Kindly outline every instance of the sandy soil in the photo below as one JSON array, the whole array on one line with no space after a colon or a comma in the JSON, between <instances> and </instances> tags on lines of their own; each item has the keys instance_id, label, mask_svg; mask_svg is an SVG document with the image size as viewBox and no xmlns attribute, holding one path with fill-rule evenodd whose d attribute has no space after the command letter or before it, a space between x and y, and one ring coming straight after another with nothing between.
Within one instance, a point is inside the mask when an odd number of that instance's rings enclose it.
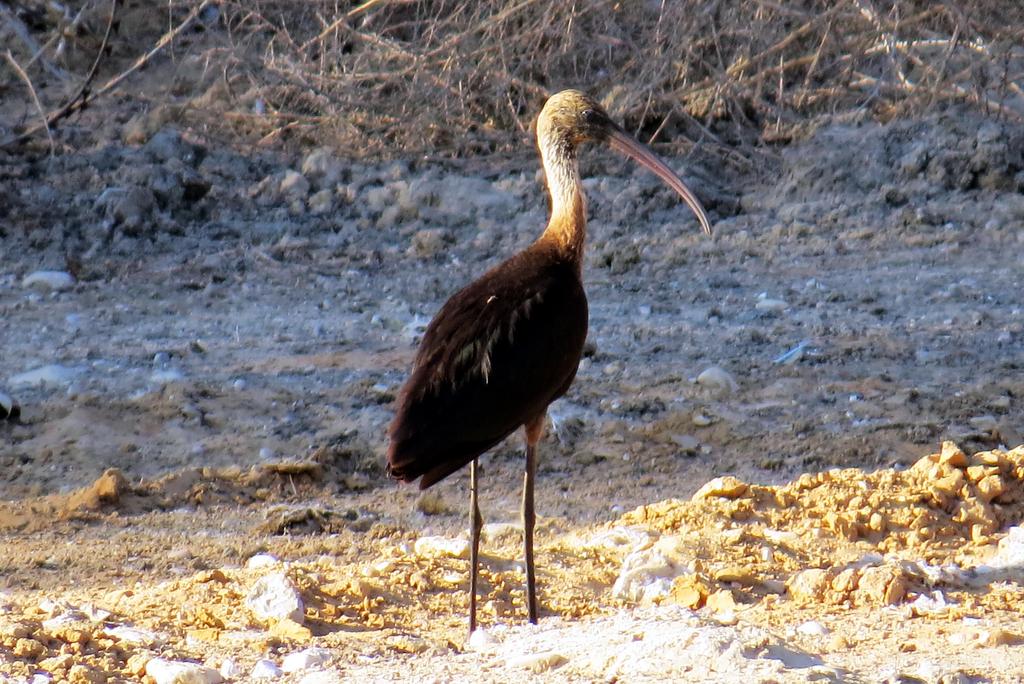
<instances>
[{"instance_id":1,"label":"sandy soil","mask_svg":"<svg viewBox=\"0 0 1024 684\"><path fill-rule=\"evenodd\" d=\"M747 168L703 150L674 161L706 202L717 226L714 240L702 238L688 213L656 179L600 152L584 158L591 222L585 274L592 314L587 356L571 392L552 407L538 483L542 624L524 627L517 530L497 525L486 544L484 638L466 643L465 473L424 494L388 481L382 471L386 424L423 327L451 291L534 238L546 221L543 188L532 158L442 166L412 160L376 165L350 164L339 151L311 150L299 156L240 148L178 126L165 110L143 115L93 113L67 128L81 150L52 157L28 153L0 158L0 390L21 405L19 419L0 421L0 671L15 682L48 672L55 681L133 681L156 659L205 662L238 682L306 647L326 648L323 663L283 674L281 681L666 681L1018 681L1024 665L1020 562L1005 560L996 574L976 569L1015 551L1012 528L1021 522L1024 416L1024 323L1020 253L1024 244L1024 129L957 111L913 122L828 126ZM484 518L497 524L515 521L522 463L517 439L484 458ZM280 574L304 601L298 620L261 619L245 602L262 576ZM720 491L683 504L705 483L723 474ZM42 270L65 272L71 282L30 275ZM434 536L451 539L452 548L427 549Z\"/></svg>"}]
</instances>

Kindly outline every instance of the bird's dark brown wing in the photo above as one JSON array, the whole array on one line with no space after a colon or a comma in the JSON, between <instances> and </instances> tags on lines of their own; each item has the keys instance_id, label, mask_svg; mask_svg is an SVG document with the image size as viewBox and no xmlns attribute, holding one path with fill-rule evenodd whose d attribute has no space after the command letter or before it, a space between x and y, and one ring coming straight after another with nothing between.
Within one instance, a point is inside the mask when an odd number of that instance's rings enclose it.
<instances>
[{"instance_id":1,"label":"bird's dark brown wing","mask_svg":"<svg viewBox=\"0 0 1024 684\"><path fill-rule=\"evenodd\" d=\"M575 374L585 340L587 324L587 303L575 265L529 249L506 262L451 297L428 327L416 358L413 372L399 396L397 414L391 426L388 465L391 475L406 482L422 477L420 488L427 487L465 465L531 419L543 414L549 403L566 392Z\"/></svg>"}]
</instances>

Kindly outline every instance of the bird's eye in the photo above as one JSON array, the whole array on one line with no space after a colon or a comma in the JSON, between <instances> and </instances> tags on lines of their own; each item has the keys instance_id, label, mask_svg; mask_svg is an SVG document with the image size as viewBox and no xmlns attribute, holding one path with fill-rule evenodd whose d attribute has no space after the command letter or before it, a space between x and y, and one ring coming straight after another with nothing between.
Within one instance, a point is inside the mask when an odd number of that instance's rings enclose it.
<instances>
[{"instance_id":1,"label":"bird's eye","mask_svg":"<svg viewBox=\"0 0 1024 684\"><path fill-rule=\"evenodd\" d=\"M583 121L587 123L592 123L596 120L597 116L595 110L591 109L586 109L581 114Z\"/></svg>"}]
</instances>

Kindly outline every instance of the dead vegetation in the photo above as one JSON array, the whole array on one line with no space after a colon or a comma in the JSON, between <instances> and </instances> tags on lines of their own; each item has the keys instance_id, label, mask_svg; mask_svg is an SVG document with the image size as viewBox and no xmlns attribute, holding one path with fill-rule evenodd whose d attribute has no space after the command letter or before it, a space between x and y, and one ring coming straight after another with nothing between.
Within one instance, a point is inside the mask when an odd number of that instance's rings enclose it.
<instances>
[{"instance_id":1,"label":"dead vegetation","mask_svg":"<svg viewBox=\"0 0 1024 684\"><path fill-rule=\"evenodd\" d=\"M214 126L226 126L266 144L313 141L334 144L353 156L437 155L447 157L515 150L526 140L533 116L549 91L579 85L601 94L610 110L645 140L694 138L729 145L791 138L821 116L890 119L953 103L965 103L1000 117L1024 119L1024 7L1000 0L926 2L862 0L734 3L716 1L622 3L612 0L582 3L557 1L377 0L352 3L277 1L209 3L190 0L142 9L99 0L68 3L0 2L0 32L15 49L2 71L4 92L26 91L26 79L16 77L16 63L33 79L81 82L89 71L89 58L74 53L96 52L112 5L135 19L118 16L104 80L117 77L174 31L179 44L165 51L166 59L202 63L201 92L183 92L169 85L162 104L184 105L184 115ZM23 116L4 123L8 139L40 119L31 97L25 97ZM45 102L48 112L60 111L61 101ZM152 15L149 22L135 16L144 10Z\"/></svg>"}]
</instances>

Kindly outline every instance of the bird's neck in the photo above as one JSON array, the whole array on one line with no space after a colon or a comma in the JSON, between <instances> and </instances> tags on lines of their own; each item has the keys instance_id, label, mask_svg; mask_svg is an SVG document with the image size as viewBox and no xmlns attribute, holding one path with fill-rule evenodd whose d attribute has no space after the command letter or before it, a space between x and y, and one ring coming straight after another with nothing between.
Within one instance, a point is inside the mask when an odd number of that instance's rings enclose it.
<instances>
[{"instance_id":1,"label":"bird's neck","mask_svg":"<svg viewBox=\"0 0 1024 684\"><path fill-rule=\"evenodd\" d=\"M565 146L545 145L541 144L541 154L551 200L551 216L546 229L537 241L553 244L568 257L581 263L586 231L586 203L581 186L575 149Z\"/></svg>"}]
</instances>

